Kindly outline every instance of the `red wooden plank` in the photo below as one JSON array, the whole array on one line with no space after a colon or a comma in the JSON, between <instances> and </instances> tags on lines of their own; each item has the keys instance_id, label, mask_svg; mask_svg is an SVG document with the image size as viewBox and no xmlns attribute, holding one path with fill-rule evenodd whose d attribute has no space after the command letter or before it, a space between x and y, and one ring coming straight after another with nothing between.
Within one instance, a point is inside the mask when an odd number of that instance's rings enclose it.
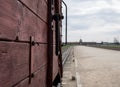
<instances>
[{"instance_id":1,"label":"red wooden plank","mask_svg":"<svg viewBox=\"0 0 120 87\"><path fill-rule=\"evenodd\" d=\"M47 22L47 3L43 0L19 0L21 1L28 7L38 15L46 22Z\"/></svg>"},{"instance_id":2,"label":"red wooden plank","mask_svg":"<svg viewBox=\"0 0 120 87\"><path fill-rule=\"evenodd\" d=\"M12 43L1 42L0 45L0 68L1 66L0 73L0 86L5 87L10 87L14 84L15 84L21 80L27 77L29 72L29 65L28 67L29 63L28 64L29 60L29 45L24 44ZM33 71L31 72L34 72L43 67L44 67L47 62L47 44L43 45L45 44L41 44L38 46L36 45L32 47L32 57ZM43 74L39 74L43 76L45 72ZM42 78L45 79L47 78ZM30 86L33 87L35 86ZM42 82L41 84L43 84Z\"/></svg>"},{"instance_id":3,"label":"red wooden plank","mask_svg":"<svg viewBox=\"0 0 120 87\"><path fill-rule=\"evenodd\" d=\"M45 23L35 15L28 9L25 7L19 2L18 2L15 0L9 1L11 0L1 0L0 3L0 21L1 19L0 24L0 38L4 38L8 39L15 40L18 35L20 41L21 40L29 41L29 37L32 36L34 37L35 41L40 42L48 43L47 42L47 24Z\"/></svg>"},{"instance_id":4,"label":"red wooden plank","mask_svg":"<svg viewBox=\"0 0 120 87\"><path fill-rule=\"evenodd\" d=\"M35 73L35 76L32 80L32 85L31 83L30 87L47 87L46 84L47 86L46 82L46 78L47 74L46 76L47 72L47 68L46 70L47 67L45 67L39 71Z\"/></svg>"},{"instance_id":5,"label":"red wooden plank","mask_svg":"<svg viewBox=\"0 0 120 87\"><path fill-rule=\"evenodd\" d=\"M16 0L0 0L0 21L1 19L0 24L0 38L15 39L17 34L18 29L17 28L17 4Z\"/></svg>"},{"instance_id":6,"label":"red wooden plank","mask_svg":"<svg viewBox=\"0 0 120 87\"><path fill-rule=\"evenodd\" d=\"M37 45L33 46L32 51L32 64L33 64L32 68L32 72L35 72L36 71L47 64L47 44L40 44L39 46Z\"/></svg>"},{"instance_id":7,"label":"red wooden plank","mask_svg":"<svg viewBox=\"0 0 120 87\"><path fill-rule=\"evenodd\" d=\"M47 2L48 2L48 0L44 0Z\"/></svg>"},{"instance_id":8,"label":"red wooden plank","mask_svg":"<svg viewBox=\"0 0 120 87\"><path fill-rule=\"evenodd\" d=\"M19 9L20 7L19 12L20 13L22 14L19 14L19 23L20 23L18 28L19 28L18 36L20 40L27 40L28 41L30 36L33 36L35 41L40 42L48 43L47 42L47 24L45 23L41 20L35 15L25 7L23 7L20 3L19 5Z\"/></svg>"},{"instance_id":9,"label":"red wooden plank","mask_svg":"<svg viewBox=\"0 0 120 87\"><path fill-rule=\"evenodd\" d=\"M38 3L38 15L42 18L47 22L47 11L48 13L47 8L47 3L43 0L39 0Z\"/></svg>"},{"instance_id":10,"label":"red wooden plank","mask_svg":"<svg viewBox=\"0 0 120 87\"><path fill-rule=\"evenodd\" d=\"M35 41L44 42L48 42L47 39L47 35L48 29L47 28L47 24L46 24L42 21L39 19L37 19L37 28L35 36Z\"/></svg>"},{"instance_id":11,"label":"red wooden plank","mask_svg":"<svg viewBox=\"0 0 120 87\"><path fill-rule=\"evenodd\" d=\"M29 71L29 50L28 52L29 48L29 45L25 44L16 43L0 42L0 87L10 87L14 84L15 84L26 77L27 75L28 77Z\"/></svg>"},{"instance_id":12,"label":"red wooden plank","mask_svg":"<svg viewBox=\"0 0 120 87\"><path fill-rule=\"evenodd\" d=\"M19 0L26 5L28 7L35 12L37 12L37 8L38 2L40 0Z\"/></svg>"},{"instance_id":13,"label":"red wooden plank","mask_svg":"<svg viewBox=\"0 0 120 87\"><path fill-rule=\"evenodd\" d=\"M31 84L27 84L29 83L29 78L26 79L22 81L22 82L15 86L16 87L47 87L46 84L46 74L47 70L45 69L48 67L45 66L44 68L39 71L35 73L33 74L35 74L34 78L32 78Z\"/></svg>"}]
</instances>

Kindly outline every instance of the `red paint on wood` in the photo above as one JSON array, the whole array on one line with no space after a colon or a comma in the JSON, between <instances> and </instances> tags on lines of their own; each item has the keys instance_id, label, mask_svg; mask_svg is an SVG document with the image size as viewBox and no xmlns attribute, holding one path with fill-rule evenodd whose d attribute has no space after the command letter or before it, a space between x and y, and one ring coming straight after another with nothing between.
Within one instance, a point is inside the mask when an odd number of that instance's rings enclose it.
<instances>
[{"instance_id":1,"label":"red paint on wood","mask_svg":"<svg viewBox=\"0 0 120 87\"><path fill-rule=\"evenodd\" d=\"M47 87L46 84L47 86L46 81L46 70L47 72L46 68L48 68L46 66L39 71L33 74L35 75L32 79L31 84L27 84L29 83L29 79L28 78L22 81L22 82L15 86L16 87Z\"/></svg>"},{"instance_id":2,"label":"red paint on wood","mask_svg":"<svg viewBox=\"0 0 120 87\"><path fill-rule=\"evenodd\" d=\"M20 0L28 7L38 15L46 22L47 22L47 3L43 0Z\"/></svg>"},{"instance_id":3,"label":"red paint on wood","mask_svg":"<svg viewBox=\"0 0 120 87\"><path fill-rule=\"evenodd\" d=\"M17 4L16 0L0 0L0 38L15 39L18 31L17 26L17 13L16 15L17 11Z\"/></svg>"},{"instance_id":4,"label":"red paint on wood","mask_svg":"<svg viewBox=\"0 0 120 87\"><path fill-rule=\"evenodd\" d=\"M35 37L35 41L44 42L48 42L47 39L47 35L48 29L47 28L47 24L46 24L39 19L37 19L37 28L36 32L37 32Z\"/></svg>"},{"instance_id":5,"label":"red paint on wood","mask_svg":"<svg viewBox=\"0 0 120 87\"><path fill-rule=\"evenodd\" d=\"M46 77L47 75L46 76L47 72L46 68L48 67L45 67L43 68L39 71L35 73L35 76L32 80L32 85L31 83L30 87L46 87L47 83L46 85Z\"/></svg>"},{"instance_id":6,"label":"red paint on wood","mask_svg":"<svg viewBox=\"0 0 120 87\"><path fill-rule=\"evenodd\" d=\"M20 3L19 5L19 9L20 7L19 11L20 15L19 16L19 29L18 36L20 40L27 40L28 41L30 36L33 36L34 37L34 41L47 43L47 24L45 23L30 11L25 7L23 7Z\"/></svg>"},{"instance_id":7,"label":"red paint on wood","mask_svg":"<svg viewBox=\"0 0 120 87\"><path fill-rule=\"evenodd\" d=\"M49 46L46 44L41 44L38 46L36 45L32 47L32 72L35 72L35 77L32 79L31 84L28 84L29 79L30 78L26 78L27 77L29 73L29 44L21 43L15 43L4 42L0 42L0 87L10 87L15 84L21 80L25 78L25 80L24 80L15 87L46 87L46 75L47 71L45 66L44 65L50 61L47 61L47 57L52 56L49 58L53 58L53 70L51 69L52 67L49 69L49 66L46 68L53 71L53 81L59 70L58 61L58 56L55 55L55 46L53 46L51 46L51 45L55 44L55 23L53 24L54 28L54 31L50 31L54 33L52 35L48 35L54 37L53 38L50 42L50 49L46 48ZM21 0L27 7L25 6L20 2L16 0L1 0L0 3L0 20L1 18L0 25L0 38L5 38L13 40L15 40L18 35L19 40L29 41L29 37L31 36L34 37L34 41L46 43L48 42L47 40L48 34L47 15L48 10L47 9L47 3L46 4L45 0ZM47 54L49 51L50 50L52 50L52 47L53 47L54 51L53 49L53 54L47 56ZM46 0L47 1L48 3L48 0ZM43 65L43 69L42 67Z\"/></svg>"},{"instance_id":8,"label":"red paint on wood","mask_svg":"<svg viewBox=\"0 0 120 87\"><path fill-rule=\"evenodd\" d=\"M47 44L40 44L39 46L37 45L33 46L32 49L32 65L33 63L32 68L32 72L35 72L36 71L47 64Z\"/></svg>"},{"instance_id":9,"label":"red paint on wood","mask_svg":"<svg viewBox=\"0 0 120 87\"><path fill-rule=\"evenodd\" d=\"M0 42L0 68L1 66L0 73L0 86L5 87L10 87L18 82L23 79L27 77L29 73L29 44L24 44L12 43ZM46 66L47 62L47 45L45 44L41 44L38 46L36 45L32 47L32 65L33 63L32 70L33 68L32 72L39 71L39 75L40 74L36 79L32 80L31 86L30 87L36 87L35 85L43 85L41 84L45 85L46 84L45 82L46 76L43 75L46 75L46 71L42 72L41 69ZM40 84L36 82L39 82L39 79L42 79ZM27 83L27 86L25 87L29 87L27 82L26 84L25 82L26 85ZM43 77L39 78L41 74L41 76ZM37 83L36 84L32 83L35 82ZM46 86L41 86L44 87Z\"/></svg>"},{"instance_id":10,"label":"red paint on wood","mask_svg":"<svg viewBox=\"0 0 120 87\"><path fill-rule=\"evenodd\" d=\"M29 65L28 67L29 63L29 45L25 44L14 43L0 42L0 87L10 87L14 84L15 84L27 76L28 76L29 72Z\"/></svg>"},{"instance_id":11,"label":"red paint on wood","mask_svg":"<svg viewBox=\"0 0 120 87\"><path fill-rule=\"evenodd\" d=\"M19 2L18 2L15 0L10 1L2 0L4 1L0 1L0 20L1 18L0 25L0 38L4 38L8 39L15 40L18 35L20 41L21 40L29 41L29 37L32 36L33 36L35 41L40 42L48 43L47 42L47 24L40 19L28 9ZM48 10L44 11L47 12L47 11ZM46 15L45 17L47 18Z\"/></svg>"}]
</instances>

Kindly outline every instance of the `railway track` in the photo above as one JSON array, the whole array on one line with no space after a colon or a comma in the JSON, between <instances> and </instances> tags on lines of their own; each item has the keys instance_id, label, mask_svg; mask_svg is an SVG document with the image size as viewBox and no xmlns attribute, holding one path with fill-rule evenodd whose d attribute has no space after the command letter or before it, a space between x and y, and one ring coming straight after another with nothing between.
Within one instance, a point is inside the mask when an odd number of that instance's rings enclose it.
<instances>
[{"instance_id":1,"label":"railway track","mask_svg":"<svg viewBox=\"0 0 120 87\"><path fill-rule=\"evenodd\" d=\"M70 47L64 52L63 52L62 57L62 61L63 67L64 65L67 60L71 55L72 53L72 48L74 47Z\"/></svg>"},{"instance_id":2,"label":"railway track","mask_svg":"<svg viewBox=\"0 0 120 87\"><path fill-rule=\"evenodd\" d=\"M62 65L64 66L66 62L73 52L72 49L74 47L69 47L67 50L63 51L62 56ZM63 87L61 83L58 83L57 87Z\"/></svg>"}]
</instances>

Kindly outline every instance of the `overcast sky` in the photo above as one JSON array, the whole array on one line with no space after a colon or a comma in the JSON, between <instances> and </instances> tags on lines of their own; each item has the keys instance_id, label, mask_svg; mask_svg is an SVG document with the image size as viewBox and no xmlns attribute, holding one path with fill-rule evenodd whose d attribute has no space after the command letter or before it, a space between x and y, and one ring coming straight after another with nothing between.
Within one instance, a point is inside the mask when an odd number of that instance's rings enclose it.
<instances>
[{"instance_id":1,"label":"overcast sky","mask_svg":"<svg viewBox=\"0 0 120 87\"><path fill-rule=\"evenodd\" d=\"M120 0L64 0L68 6L68 41L79 41L80 39L80 38L84 41L95 41L99 42L104 41L113 42L113 38L115 37L119 39L120 39ZM63 42L64 40L64 26L63 27ZM63 7L63 13L64 11L64 5ZM64 24L64 20L63 23Z\"/></svg>"}]
</instances>

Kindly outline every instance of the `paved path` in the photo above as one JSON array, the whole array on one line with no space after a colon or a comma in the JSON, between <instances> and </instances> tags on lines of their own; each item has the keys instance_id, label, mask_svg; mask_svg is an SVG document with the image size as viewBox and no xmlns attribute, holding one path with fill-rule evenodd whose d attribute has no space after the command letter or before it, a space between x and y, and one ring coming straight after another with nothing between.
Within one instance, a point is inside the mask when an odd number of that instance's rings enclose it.
<instances>
[{"instance_id":1,"label":"paved path","mask_svg":"<svg viewBox=\"0 0 120 87\"><path fill-rule=\"evenodd\" d=\"M74 57L76 61L75 60L76 71L77 79L77 83L78 87L120 87L120 51L109 50L97 48L81 46L78 46L74 47Z\"/></svg>"}]
</instances>

